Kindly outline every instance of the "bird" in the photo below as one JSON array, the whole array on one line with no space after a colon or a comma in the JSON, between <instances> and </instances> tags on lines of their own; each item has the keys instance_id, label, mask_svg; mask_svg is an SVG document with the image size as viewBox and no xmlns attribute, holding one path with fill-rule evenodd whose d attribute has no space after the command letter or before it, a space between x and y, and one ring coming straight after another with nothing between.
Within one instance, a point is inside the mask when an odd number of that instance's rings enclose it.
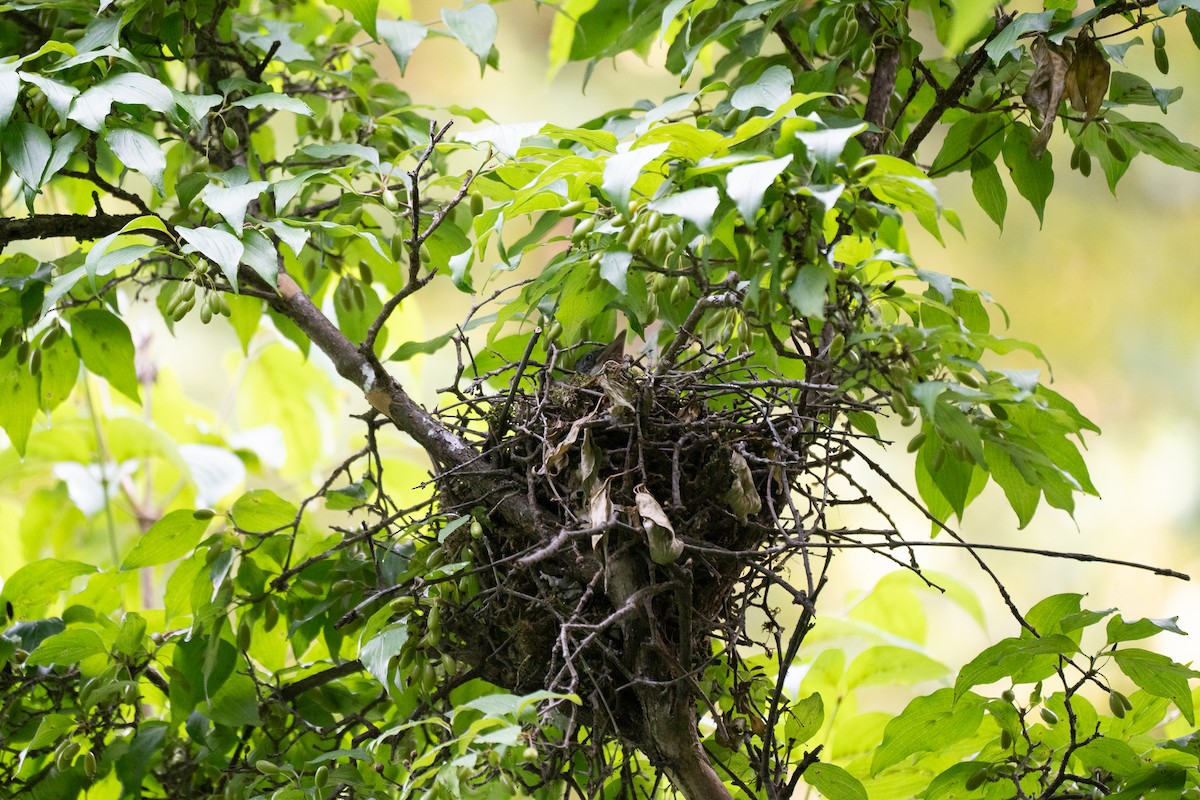
<instances>
[{"instance_id":1,"label":"bird","mask_svg":"<svg viewBox=\"0 0 1200 800\"><path fill-rule=\"evenodd\" d=\"M607 346L594 348L584 353L575 363L573 368L576 373L583 375L597 375L602 372L605 364L610 361L620 361L624 358L625 342L625 336L622 332L611 342Z\"/></svg>"}]
</instances>

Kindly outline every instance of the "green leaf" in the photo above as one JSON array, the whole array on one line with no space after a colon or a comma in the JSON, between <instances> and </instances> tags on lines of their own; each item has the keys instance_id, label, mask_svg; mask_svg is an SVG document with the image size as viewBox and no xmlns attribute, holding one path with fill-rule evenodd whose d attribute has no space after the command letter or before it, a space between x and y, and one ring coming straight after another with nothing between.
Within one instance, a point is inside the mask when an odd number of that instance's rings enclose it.
<instances>
[{"instance_id":1,"label":"green leaf","mask_svg":"<svg viewBox=\"0 0 1200 800\"><path fill-rule=\"evenodd\" d=\"M369 36L373 39L377 39L376 29L379 0L331 0L332 5L349 12Z\"/></svg>"},{"instance_id":2,"label":"green leaf","mask_svg":"<svg viewBox=\"0 0 1200 800\"><path fill-rule=\"evenodd\" d=\"M828 287L828 276L825 270L818 266L806 263L799 271L788 291L788 299L801 317L823 320L825 316L825 306Z\"/></svg>"},{"instance_id":3,"label":"green leaf","mask_svg":"<svg viewBox=\"0 0 1200 800\"><path fill-rule=\"evenodd\" d=\"M175 230L191 248L205 256L220 268L230 286L236 288L238 284L237 277L238 267L244 252L244 245L237 237L230 233L209 227L188 228L180 226Z\"/></svg>"},{"instance_id":4,"label":"green leaf","mask_svg":"<svg viewBox=\"0 0 1200 800\"><path fill-rule=\"evenodd\" d=\"M806 742L819 732L824 722L824 708L822 696L817 691L795 702L789 707L785 735L787 739L799 744Z\"/></svg>"},{"instance_id":5,"label":"green leaf","mask_svg":"<svg viewBox=\"0 0 1200 800\"><path fill-rule=\"evenodd\" d=\"M36 191L41 187L43 175L51 157L52 149L50 138L42 128L26 122L17 122L9 125L3 132L2 149L5 161L29 188Z\"/></svg>"},{"instance_id":6,"label":"green leaf","mask_svg":"<svg viewBox=\"0 0 1200 800\"><path fill-rule=\"evenodd\" d=\"M910 684L941 677L948 672L948 668L939 662L913 649L889 645L880 645L866 649L852 661L845 677L846 689L854 689L860 686Z\"/></svg>"},{"instance_id":7,"label":"green leaf","mask_svg":"<svg viewBox=\"0 0 1200 800\"><path fill-rule=\"evenodd\" d=\"M233 522L239 529L249 533L267 533L291 526L295 521L299 512L295 505L281 498L270 490L256 490L243 495L235 502L230 510L230 516Z\"/></svg>"},{"instance_id":8,"label":"green leaf","mask_svg":"<svg viewBox=\"0 0 1200 800\"><path fill-rule=\"evenodd\" d=\"M867 129L866 123L862 123L839 127L827 127L823 121L813 115L808 118L814 123L813 128L809 130L800 129L795 131L795 138L803 144L815 162L827 171L834 167L851 139Z\"/></svg>"},{"instance_id":9,"label":"green leaf","mask_svg":"<svg viewBox=\"0 0 1200 800\"><path fill-rule=\"evenodd\" d=\"M121 319L104 309L83 309L72 314L69 319L73 341L81 359L87 370L105 379L117 390L136 402L140 403L139 388L134 362L135 350L129 329Z\"/></svg>"},{"instance_id":10,"label":"green leaf","mask_svg":"<svg viewBox=\"0 0 1200 800\"><path fill-rule=\"evenodd\" d=\"M441 12L442 19L453 36L465 45L479 59L481 71L486 65L493 46L498 29L498 18L494 9L488 4L475 4L461 11L443 8Z\"/></svg>"},{"instance_id":11,"label":"green leaf","mask_svg":"<svg viewBox=\"0 0 1200 800\"><path fill-rule=\"evenodd\" d=\"M971 175L973 196L987 215L1002 230L1007 207L1007 193L994 162L978 156L972 159Z\"/></svg>"},{"instance_id":12,"label":"green leaf","mask_svg":"<svg viewBox=\"0 0 1200 800\"><path fill-rule=\"evenodd\" d=\"M1113 128L1122 134L1124 141L1131 143L1139 150L1169 165L1193 171L1200 171L1200 149L1194 145L1182 142L1159 123L1123 121L1113 122Z\"/></svg>"},{"instance_id":13,"label":"green leaf","mask_svg":"<svg viewBox=\"0 0 1200 800\"><path fill-rule=\"evenodd\" d=\"M66 714L49 713L42 716L33 739L28 744L28 750L40 749L56 744L63 734L75 726L76 720L74 716Z\"/></svg>"},{"instance_id":14,"label":"green leaf","mask_svg":"<svg viewBox=\"0 0 1200 800\"><path fill-rule=\"evenodd\" d=\"M731 169L726 178L726 193L733 200L746 223L753 225L757 213L762 205L765 192L792 160L792 156L788 155L774 160L740 165Z\"/></svg>"},{"instance_id":15,"label":"green leaf","mask_svg":"<svg viewBox=\"0 0 1200 800\"><path fill-rule=\"evenodd\" d=\"M20 615L30 613L42 607L61 592L69 588L72 582L76 577L97 572L97 567L77 561L71 561L48 558L30 563L20 568L5 581L0 597L12 603Z\"/></svg>"},{"instance_id":16,"label":"green leaf","mask_svg":"<svg viewBox=\"0 0 1200 800\"><path fill-rule=\"evenodd\" d=\"M1026 33L1048 31L1053 23L1055 12L1054 8L1040 13L1023 13L1001 30L985 48L988 55L994 64L998 64L1004 56L1017 47L1019 37Z\"/></svg>"},{"instance_id":17,"label":"green leaf","mask_svg":"<svg viewBox=\"0 0 1200 800\"><path fill-rule=\"evenodd\" d=\"M669 146L666 142L640 148L609 157L604 165L602 187L617 208L623 213L627 211L632 187L640 176L642 169L652 161L666 151Z\"/></svg>"},{"instance_id":18,"label":"green leaf","mask_svg":"<svg viewBox=\"0 0 1200 800\"><path fill-rule=\"evenodd\" d=\"M236 728L244 726L257 726L261 724L256 684L248 675L239 672L231 675L223 682L210 699L208 705L208 716L216 723Z\"/></svg>"},{"instance_id":19,"label":"green leaf","mask_svg":"<svg viewBox=\"0 0 1200 800\"><path fill-rule=\"evenodd\" d=\"M1111 618L1107 625L1107 641L1111 644L1120 642L1144 639L1165 631L1181 635L1188 635L1178 627L1178 617L1152 619L1154 618L1144 618L1131 622L1126 622L1121 616Z\"/></svg>"},{"instance_id":20,"label":"green leaf","mask_svg":"<svg viewBox=\"0 0 1200 800\"><path fill-rule=\"evenodd\" d=\"M0 423L19 455L24 456L33 421L39 406L38 378L30 373L28 363L17 364L17 348L13 347L0 361L0 413Z\"/></svg>"},{"instance_id":21,"label":"green leaf","mask_svg":"<svg viewBox=\"0 0 1200 800\"><path fill-rule=\"evenodd\" d=\"M775 65L768 68L753 82L739 87L733 94L729 102L733 108L744 111L756 108L761 108L772 111L786 103L791 98L793 79L791 70L781 65Z\"/></svg>"},{"instance_id":22,"label":"green leaf","mask_svg":"<svg viewBox=\"0 0 1200 800\"><path fill-rule=\"evenodd\" d=\"M981 698L969 693L956 699L954 690L946 688L911 701L901 714L891 720L886 726L882 743L875 752L870 769L872 776L916 753L941 750L973 735L978 729L984 715L984 703Z\"/></svg>"},{"instance_id":23,"label":"green leaf","mask_svg":"<svg viewBox=\"0 0 1200 800\"><path fill-rule=\"evenodd\" d=\"M984 452L992 479L1001 487L1010 505L1018 517L1019 528L1023 529L1033 517L1040 499L1040 490L1026 480L1023 472L1015 465L1014 460L1019 452L1005 443L997 443L990 440L984 442Z\"/></svg>"},{"instance_id":24,"label":"green leaf","mask_svg":"<svg viewBox=\"0 0 1200 800\"><path fill-rule=\"evenodd\" d=\"M649 208L662 214L678 216L694 225L703 232L708 234L713 216L720 202L719 191L714 187L702 187L674 194L669 194L650 203Z\"/></svg>"},{"instance_id":25,"label":"green leaf","mask_svg":"<svg viewBox=\"0 0 1200 800\"><path fill-rule=\"evenodd\" d=\"M16 71L0 71L0 130L8 124L15 106L20 89L21 78Z\"/></svg>"},{"instance_id":26,"label":"green leaf","mask_svg":"<svg viewBox=\"0 0 1200 800\"><path fill-rule=\"evenodd\" d=\"M1137 648L1116 650L1112 656L1124 674L1139 687L1152 695L1169 699L1177 706L1189 725L1195 724L1192 697L1188 683L1190 679L1200 677L1200 673L1175 662L1168 657Z\"/></svg>"},{"instance_id":27,"label":"green leaf","mask_svg":"<svg viewBox=\"0 0 1200 800\"><path fill-rule=\"evenodd\" d=\"M140 131L128 128L113 128L105 136L105 141L121 164L144 175L160 195L165 193L163 176L166 166L166 156L156 139Z\"/></svg>"},{"instance_id":28,"label":"green leaf","mask_svg":"<svg viewBox=\"0 0 1200 800\"><path fill-rule=\"evenodd\" d=\"M398 347L387 360L392 361L405 361L418 354L433 354L445 346L456 332L448 332L437 337L421 342L406 342Z\"/></svg>"},{"instance_id":29,"label":"green leaf","mask_svg":"<svg viewBox=\"0 0 1200 800\"><path fill-rule=\"evenodd\" d=\"M414 51L425 39L428 33L426 26L418 22L406 20L391 20L379 19L377 23L379 37L391 51L396 59L402 76Z\"/></svg>"},{"instance_id":30,"label":"green leaf","mask_svg":"<svg viewBox=\"0 0 1200 800\"><path fill-rule=\"evenodd\" d=\"M119 568L123 571L168 563L186 555L193 549L208 526L211 516L198 517L192 509L172 511L160 519L139 539Z\"/></svg>"},{"instance_id":31,"label":"green leaf","mask_svg":"<svg viewBox=\"0 0 1200 800\"><path fill-rule=\"evenodd\" d=\"M383 686L389 686L389 664L408 639L408 625L406 621L388 626L364 643L359 652L358 656L363 665L363 668Z\"/></svg>"},{"instance_id":32,"label":"green leaf","mask_svg":"<svg viewBox=\"0 0 1200 800\"><path fill-rule=\"evenodd\" d=\"M1039 159L1033 157L1030 150L1034 133L1029 127L1021 123L1013 123L1003 145L1003 158L1014 184L1021 195L1028 200L1038 216L1039 223L1043 222L1043 217L1046 201L1053 188L1054 180L1052 165L1053 157L1048 151Z\"/></svg>"},{"instance_id":33,"label":"green leaf","mask_svg":"<svg viewBox=\"0 0 1200 800\"><path fill-rule=\"evenodd\" d=\"M989 646L962 668L955 683L954 692L960 696L973 686L989 684L1005 678L1021 678L1031 683L1052 674L1060 656L1069 656L1078 651L1078 644L1072 639L1060 633L1038 638L1008 638Z\"/></svg>"},{"instance_id":34,"label":"green leaf","mask_svg":"<svg viewBox=\"0 0 1200 800\"><path fill-rule=\"evenodd\" d=\"M240 231L243 226L248 205L258 199L259 195L271 187L268 181L252 181L238 186L220 187L212 184L208 185L202 195L202 201L208 208L221 215L233 230Z\"/></svg>"},{"instance_id":35,"label":"green leaf","mask_svg":"<svg viewBox=\"0 0 1200 800\"><path fill-rule=\"evenodd\" d=\"M313 116L314 112L310 106L302 100L284 94L272 92L250 96L233 102L231 106L250 108L248 109L260 108L270 110L282 110L306 116Z\"/></svg>"},{"instance_id":36,"label":"green leaf","mask_svg":"<svg viewBox=\"0 0 1200 800\"><path fill-rule=\"evenodd\" d=\"M945 43L947 55L954 55L958 53L981 32L982 27L992 18L995 6L993 0L953 0L949 31Z\"/></svg>"},{"instance_id":37,"label":"green leaf","mask_svg":"<svg viewBox=\"0 0 1200 800\"><path fill-rule=\"evenodd\" d=\"M25 662L29 665L40 666L58 665L63 666L77 663L91 656L106 652L105 643L97 632L89 628L77 628L68 630L45 639L30 655Z\"/></svg>"},{"instance_id":38,"label":"green leaf","mask_svg":"<svg viewBox=\"0 0 1200 800\"><path fill-rule=\"evenodd\" d=\"M829 800L868 800L867 792L860 781L843 768L832 764L818 762L810 765L803 773L804 780L811 786L819 791L823 797Z\"/></svg>"},{"instance_id":39,"label":"green leaf","mask_svg":"<svg viewBox=\"0 0 1200 800\"><path fill-rule=\"evenodd\" d=\"M69 336L64 334L48 345L42 344L42 366L38 381L40 407L48 415L69 396L78 381L80 361ZM0 387L1 396L11 397L15 395ZM0 372L8 373L0 361ZM7 404L0 404L0 409L6 408Z\"/></svg>"}]
</instances>

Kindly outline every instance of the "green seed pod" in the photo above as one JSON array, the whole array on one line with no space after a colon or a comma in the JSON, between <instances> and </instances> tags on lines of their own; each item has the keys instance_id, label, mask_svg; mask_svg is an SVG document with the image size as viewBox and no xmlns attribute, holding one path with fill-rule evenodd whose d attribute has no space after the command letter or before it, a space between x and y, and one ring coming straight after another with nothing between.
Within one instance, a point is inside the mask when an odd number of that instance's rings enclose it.
<instances>
[{"instance_id":1,"label":"green seed pod","mask_svg":"<svg viewBox=\"0 0 1200 800\"><path fill-rule=\"evenodd\" d=\"M436 688L437 682L437 674L435 666L431 661L427 661L422 667L420 680L421 688L427 693L431 692Z\"/></svg>"},{"instance_id":2,"label":"green seed pod","mask_svg":"<svg viewBox=\"0 0 1200 800\"><path fill-rule=\"evenodd\" d=\"M670 243L666 230L658 229L650 237L646 249L646 255L653 262L657 264L663 262L667 255Z\"/></svg>"},{"instance_id":3,"label":"green seed pod","mask_svg":"<svg viewBox=\"0 0 1200 800\"><path fill-rule=\"evenodd\" d=\"M911 439L907 447L907 453L915 453L921 446L925 441L928 435L924 432L920 432Z\"/></svg>"},{"instance_id":4,"label":"green seed pod","mask_svg":"<svg viewBox=\"0 0 1200 800\"><path fill-rule=\"evenodd\" d=\"M676 282L671 291L670 300L672 304L678 304L688 297L690 290L689 281L685 278L681 277Z\"/></svg>"},{"instance_id":5,"label":"green seed pod","mask_svg":"<svg viewBox=\"0 0 1200 800\"><path fill-rule=\"evenodd\" d=\"M252 630L247 620L244 619L240 622L237 634L237 647L239 651L247 651L252 641Z\"/></svg>"},{"instance_id":6,"label":"green seed pod","mask_svg":"<svg viewBox=\"0 0 1200 800\"><path fill-rule=\"evenodd\" d=\"M184 300L194 297L197 286L195 282L190 280L185 280L178 287L175 296L183 300Z\"/></svg>"},{"instance_id":7,"label":"green seed pod","mask_svg":"<svg viewBox=\"0 0 1200 800\"><path fill-rule=\"evenodd\" d=\"M1166 50L1162 48L1155 48L1154 55L1155 64L1160 73L1166 75L1169 71L1169 58Z\"/></svg>"},{"instance_id":8,"label":"green seed pod","mask_svg":"<svg viewBox=\"0 0 1200 800\"><path fill-rule=\"evenodd\" d=\"M1092 165L1091 155L1088 151L1084 150L1080 153L1079 166L1079 171L1085 178L1090 176Z\"/></svg>"},{"instance_id":9,"label":"green seed pod","mask_svg":"<svg viewBox=\"0 0 1200 800\"><path fill-rule=\"evenodd\" d=\"M980 385L979 382L971 372L963 372L956 374L960 383L969 388L978 389Z\"/></svg>"},{"instance_id":10,"label":"green seed pod","mask_svg":"<svg viewBox=\"0 0 1200 800\"><path fill-rule=\"evenodd\" d=\"M308 594L317 596L322 594L322 588L320 584L311 579L302 579L297 583L298 587Z\"/></svg>"},{"instance_id":11,"label":"green seed pod","mask_svg":"<svg viewBox=\"0 0 1200 800\"><path fill-rule=\"evenodd\" d=\"M995 418L1002 421L1006 421L1008 418L1008 413L1004 407L999 403L993 402L988 404L989 409Z\"/></svg>"},{"instance_id":12,"label":"green seed pod","mask_svg":"<svg viewBox=\"0 0 1200 800\"><path fill-rule=\"evenodd\" d=\"M596 220L595 217L589 216L576 224L571 236L574 243L578 245L594 229Z\"/></svg>"},{"instance_id":13,"label":"green seed pod","mask_svg":"<svg viewBox=\"0 0 1200 800\"><path fill-rule=\"evenodd\" d=\"M427 244L422 244L419 253L422 264L429 264L432 260L431 252Z\"/></svg>"},{"instance_id":14,"label":"green seed pod","mask_svg":"<svg viewBox=\"0 0 1200 800\"><path fill-rule=\"evenodd\" d=\"M323 788L328 784L329 772L328 766L323 764L316 771L313 778L314 787L319 789Z\"/></svg>"},{"instance_id":15,"label":"green seed pod","mask_svg":"<svg viewBox=\"0 0 1200 800\"><path fill-rule=\"evenodd\" d=\"M406 250L407 243L401 232L397 231L393 236L390 242L390 251L393 261L398 263L402 261Z\"/></svg>"},{"instance_id":16,"label":"green seed pod","mask_svg":"<svg viewBox=\"0 0 1200 800\"><path fill-rule=\"evenodd\" d=\"M1152 35L1152 44L1155 49L1161 49L1165 48L1166 42L1166 36L1165 31L1161 26L1157 24L1153 26Z\"/></svg>"},{"instance_id":17,"label":"green seed pod","mask_svg":"<svg viewBox=\"0 0 1200 800\"><path fill-rule=\"evenodd\" d=\"M200 314L200 319L203 324L208 324L211 320L213 315L212 306L209 300L209 295L201 305Z\"/></svg>"},{"instance_id":18,"label":"green seed pod","mask_svg":"<svg viewBox=\"0 0 1200 800\"><path fill-rule=\"evenodd\" d=\"M444 548L439 545L430 552L426 559L426 568L430 570L435 569L445 563L446 555Z\"/></svg>"},{"instance_id":19,"label":"green seed pod","mask_svg":"<svg viewBox=\"0 0 1200 800\"><path fill-rule=\"evenodd\" d=\"M401 647L398 655L397 664L399 670L404 671L408 670L415 659L417 648L417 640L409 638Z\"/></svg>"},{"instance_id":20,"label":"green seed pod","mask_svg":"<svg viewBox=\"0 0 1200 800\"><path fill-rule=\"evenodd\" d=\"M482 215L484 211L484 196L479 192L473 192L470 197L470 212L472 217L478 217Z\"/></svg>"},{"instance_id":21,"label":"green seed pod","mask_svg":"<svg viewBox=\"0 0 1200 800\"><path fill-rule=\"evenodd\" d=\"M1108 699L1109 708L1113 715L1119 719L1123 719L1126 715L1127 710L1118 693L1114 691L1110 691Z\"/></svg>"},{"instance_id":22,"label":"green seed pod","mask_svg":"<svg viewBox=\"0 0 1200 800\"><path fill-rule=\"evenodd\" d=\"M369 266L365 263L360 263L359 270L360 279L363 285L370 286L373 282L373 272Z\"/></svg>"},{"instance_id":23,"label":"green seed pod","mask_svg":"<svg viewBox=\"0 0 1200 800\"><path fill-rule=\"evenodd\" d=\"M631 251L637 251L641 249L646 240L647 234L646 228L641 225L633 226L633 233L629 236L628 247Z\"/></svg>"},{"instance_id":24,"label":"green seed pod","mask_svg":"<svg viewBox=\"0 0 1200 800\"><path fill-rule=\"evenodd\" d=\"M385 186L381 193L381 201L387 211L394 213L399 210L399 202L394 192Z\"/></svg>"},{"instance_id":25,"label":"green seed pod","mask_svg":"<svg viewBox=\"0 0 1200 800\"><path fill-rule=\"evenodd\" d=\"M435 605L429 610L427 621L427 630L439 636L441 632L441 619L440 621L441 611L439 605Z\"/></svg>"},{"instance_id":26,"label":"green seed pod","mask_svg":"<svg viewBox=\"0 0 1200 800\"><path fill-rule=\"evenodd\" d=\"M415 598L410 595L404 595L392 601L392 611L401 615L406 615L412 611L416 604Z\"/></svg>"},{"instance_id":27,"label":"green seed pod","mask_svg":"<svg viewBox=\"0 0 1200 800\"><path fill-rule=\"evenodd\" d=\"M1009 703L1015 703L1016 697L1015 692L1011 689L1006 689L1002 694L1002 699Z\"/></svg>"},{"instance_id":28,"label":"green seed pod","mask_svg":"<svg viewBox=\"0 0 1200 800\"><path fill-rule=\"evenodd\" d=\"M226 298L223 293L218 293L214 295L215 307L216 312L227 318L231 316L231 308Z\"/></svg>"},{"instance_id":29,"label":"green seed pod","mask_svg":"<svg viewBox=\"0 0 1200 800\"><path fill-rule=\"evenodd\" d=\"M906 416L911 413L911 408L904 394L898 390L893 390L891 397L893 409L902 416Z\"/></svg>"},{"instance_id":30,"label":"green seed pod","mask_svg":"<svg viewBox=\"0 0 1200 800\"><path fill-rule=\"evenodd\" d=\"M536 765L539 759L539 752L537 748L529 744L522 752L522 758L525 764Z\"/></svg>"},{"instance_id":31,"label":"green seed pod","mask_svg":"<svg viewBox=\"0 0 1200 800\"><path fill-rule=\"evenodd\" d=\"M42 353L41 349L37 349L32 352L29 364L30 375L35 377L39 375L42 363Z\"/></svg>"},{"instance_id":32,"label":"green seed pod","mask_svg":"<svg viewBox=\"0 0 1200 800\"><path fill-rule=\"evenodd\" d=\"M941 469L944 465L947 451L944 447L938 447L932 455L930 467L935 472Z\"/></svg>"},{"instance_id":33,"label":"green seed pod","mask_svg":"<svg viewBox=\"0 0 1200 800\"><path fill-rule=\"evenodd\" d=\"M92 750L88 750L84 756L83 763L85 776L89 782L95 779L97 764L96 756Z\"/></svg>"},{"instance_id":34,"label":"green seed pod","mask_svg":"<svg viewBox=\"0 0 1200 800\"><path fill-rule=\"evenodd\" d=\"M828 358L835 362L841 358L845 348L846 340L844 334L838 333L833 338L830 343L828 350Z\"/></svg>"},{"instance_id":35,"label":"green seed pod","mask_svg":"<svg viewBox=\"0 0 1200 800\"><path fill-rule=\"evenodd\" d=\"M1008 750L1012 747L1013 741L1013 737L1010 731L1006 728L1001 730L999 742L1001 749Z\"/></svg>"},{"instance_id":36,"label":"green seed pod","mask_svg":"<svg viewBox=\"0 0 1200 800\"><path fill-rule=\"evenodd\" d=\"M1057 714L1048 708L1043 706L1038 713L1045 723L1051 726L1057 724L1058 720Z\"/></svg>"},{"instance_id":37,"label":"green seed pod","mask_svg":"<svg viewBox=\"0 0 1200 800\"><path fill-rule=\"evenodd\" d=\"M875 61L875 51L874 47L867 47L860 58L857 65L858 71L864 73L868 72L873 68Z\"/></svg>"},{"instance_id":38,"label":"green seed pod","mask_svg":"<svg viewBox=\"0 0 1200 800\"><path fill-rule=\"evenodd\" d=\"M470 534L473 540L479 540L483 534L483 527L479 520L473 518L470 525ZM556 321L551 326L547 338L553 341L562 335L562 324ZM554 330L557 325L557 331ZM556 333L556 336L550 336Z\"/></svg>"},{"instance_id":39,"label":"green seed pod","mask_svg":"<svg viewBox=\"0 0 1200 800\"><path fill-rule=\"evenodd\" d=\"M1083 146L1077 142L1071 153L1069 165L1071 170L1078 170L1080 162L1081 154L1083 151Z\"/></svg>"},{"instance_id":40,"label":"green seed pod","mask_svg":"<svg viewBox=\"0 0 1200 800\"><path fill-rule=\"evenodd\" d=\"M226 149L230 151L235 151L239 145L239 139L238 135L234 129L227 125L224 129L222 135L222 141Z\"/></svg>"},{"instance_id":41,"label":"green seed pod","mask_svg":"<svg viewBox=\"0 0 1200 800\"><path fill-rule=\"evenodd\" d=\"M987 780L989 773L988 768L983 768L972 774L965 782L964 787L967 791L973 791L979 788Z\"/></svg>"},{"instance_id":42,"label":"green seed pod","mask_svg":"<svg viewBox=\"0 0 1200 800\"><path fill-rule=\"evenodd\" d=\"M192 58L195 54L196 44L196 38L193 33L188 32L181 35L179 42L179 54L183 59L188 60Z\"/></svg>"},{"instance_id":43,"label":"green seed pod","mask_svg":"<svg viewBox=\"0 0 1200 800\"><path fill-rule=\"evenodd\" d=\"M583 212L587 203L583 200L577 200L566 203L559 209L559 213L564 216L573 216Z\"/></svg>"},{"instance_id":44,"label":"green seed pod","mask_svg":"<svg viewBox=\"0 0 1200 800\"><path fill-rule=\"evenodd\" d=\"M277 625L279 618L279 613L276 605L272 602L268 601L265 606L264 615L264 628L268 633Z\"/></svg>"},{"instance_id":45,"label":"green seed pod","mask_svg":"<svg viewBox=\"0 0 1200 800\"><path fill-rule=\"evenodd\" d=\"M619 214L610 219L610 224L615 228L624 228L628 223L628 219L623 214Z\"/></svg>"},{"instance_id":46,"label":"green seed pod","mask_svg":"<svg viewBox=\"0 0 1200 800\"><path fill-rule=\"evenodd\" d=\"M27 340L23 340L17 345L16 354L17 364L24 364L28 362L30 355L31 345Z\"/></svg>"},{"instance_id":47,"label":"green seed pod","mask_svg":"<svg viewBox=\"0 0 1200 800\"><path fill-rule=\"evenodd\" d=\"M69 741L60 746L55 757L55 766L61 773L71 768L72 761L80 748L79 743Z\"/></svg>"},{"instance_id":48,"label":"green seed pod","mask_svg":"<svg viewBox=\"0 0 1200 800\"><path fill-rule=\"evenodd\" d=\"M718 123L719 128L729 131L734 129L741 117L741 110L733 109L722 116Z\"/></svg>"},{"instance_id":49,"label":"green seed pod","mask_svg":"<svg viewBox=\"0 0 1200 800\"><path fill-rule=\"evenodd\" d=\"M265 775L277 775L283 770L273 762L265 759L256 761L255 767L259 772Z\"/></svg>"},{"instance_id":50,"label":"green seed pod","mask_svg":"<svg viewBox=\"0 0 1200 800\"><path fill-rule=\"evenodd\" d=\"M1105 138L1106 145L1112 156L1118 160L1123 162L1127 160L1127 156L1122 146L1115 138L1109 137Z\"/></svg>"}]
</instances>

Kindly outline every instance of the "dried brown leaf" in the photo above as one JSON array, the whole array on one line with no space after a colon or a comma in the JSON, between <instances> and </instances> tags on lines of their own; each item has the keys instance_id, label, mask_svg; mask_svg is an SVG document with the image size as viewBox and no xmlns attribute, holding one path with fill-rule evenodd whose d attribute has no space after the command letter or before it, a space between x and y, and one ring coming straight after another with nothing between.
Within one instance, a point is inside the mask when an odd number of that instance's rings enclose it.
<instances>
[{"instance_id":1,"label":"dried brown leaf","mask_svg":"<svg viewBox=\"0 0 1200 800\"><path fill-rule=\"evenodd\" d=\"M1108 91L1111 67L1092 37L1081 31L1076 39L1074 56L1065 79L1067 95L1073 108L1084 113L1085 126L1096 116Z\"/></svg>"},{"instance_id":2,"label":"dried brown leaf","mask_svg":"<svg viewBox=\"0 0 1200 800\"><path fill-rule=\"evenodd\" d=\"M745 457L740 453L733 451L730 457L730 464L733 480L731 487L726 493L724 498L732 511L743 520L761 510L762 502L755 486L753 476Z\"/></svg>"},{"instance_id":3,"label":"dried brown leaf","mask_svg":"<svg viewBox=\"0 0 1200 800\"><path fill-rule=\"evenodd\" d=\"M1040 34L1035 39L1030 47L1035 66L1026 89L1022 97L1027 106L1034 112L1033 119L1037 128L1031 147L1032 154L1039 158L1044 151L1051 135L1058 108L1066 88L1069 53L1068 49L1054 44Z\"/></svg>"}]
</instances>

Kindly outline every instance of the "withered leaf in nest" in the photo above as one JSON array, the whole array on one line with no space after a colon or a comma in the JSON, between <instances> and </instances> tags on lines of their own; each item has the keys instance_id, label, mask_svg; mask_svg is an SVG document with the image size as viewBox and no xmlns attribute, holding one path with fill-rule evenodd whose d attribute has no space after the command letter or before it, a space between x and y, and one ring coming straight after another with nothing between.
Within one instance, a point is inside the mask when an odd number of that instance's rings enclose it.
<instances>
[{"instance_id":1,"label":"withered leaf in nest","mask_svg":"<svg viewBox=\"0 0 1200 800\"><path fill-rule=\"evenodd\" d=\"M635 488L635 495L638 513L641 518L643 527L647 534L650 553L653 561L658 564L665 564L674 562L682 555L684 546L682 541L675 533L669 519L658 502L643 484Z\"/></svg>"},{"instance_id":2,"label":"withered leaf in nest","mask_svg":"<svg viewBox=\"0 0 1200 800\"><path fill-rule=\"evenodd\" d=\"M609 493L610 478L603 481L595 481L589 491L589 522L592 527L598 527L609 522L612 514L613 508ZM594 545L601 534L597 534L592 537Z\"/></svg>"},{"instance_id":3,"label":"withered leaf in nest","mask_svg":"<svg viewBox=\"0 0 1200 800\"><path fill-rule=\"evenodd\" d=\"M547 475L557 475L564 465L571 446L578 440L578 436L584 425L592 419L591 415L574 421L564 438L545 452L544 461L544 470Z\"/></svg>"},{"instance_id":4,"label":"withered leaf in nest","mask_svg":"<svg viewBox=\"0 0 1200 800\"><path fill-rule=\"evenodd\" d=\"M1052 132L1059 104L1064 94L1068 69L1069 49L1053 44L1044 35L1037 35L1031 46L1035 67L1022 98L1028 107L1034 112L1033 119L1038 128L1030 147L1033 156L1039 159L1044 152Z\"/></svg>"},{"instance_id":5,"label":"withered leaf in nest","mask_svg":"<svg viewBox=\"0 0 1200 800\"><path fill-rule=\"evenodd\" d=\"M611 361L605 365L604 371L600 373L597 380L611 406L611 414L618 419L631 416L636 412L634 401L637 394L637 386L623 364Z\"/></svg>"},{"instance_id":6,"label":"withered leaf in nest","mask_svg":"<svg viewBox=\"0 0 1200 800\"><path fill-rule=\"evenodd\" d=\"M732 485L726 493L724 498L732 511L743 521L749 516L755 514L761 510L762 502L755 486L753 476L748 463L741 453L733 450L730 457L730 464L733 480Z\"/></svg>"},{"instance_id":7,"label":"withered leaf in nest","mask_svg":"<svg viewBox=\"0 0 1200 800\"><path fill-rule=\"evenodd\" d=\"M1075 41L1075 54L1065 79L1067 95L1073 108L1084 113L1084 127L1096 116L1108 91L1111 68L1108 62L1093 39L1081 30Z\"/></svg>"},{"instance_id":8,"label":"withered leaf in nest","mask_svg":"<svg viewBox=\"0 0 1200 800\"><path fill-rule=\"evenodd\" d=\"M595 482L600 454L598 447L593 442L590 428L585 430L583 442L581 448L580 477L580 485L584 487L585 491L590 491L591 484Z\"/></svg>"}]
</instances>

